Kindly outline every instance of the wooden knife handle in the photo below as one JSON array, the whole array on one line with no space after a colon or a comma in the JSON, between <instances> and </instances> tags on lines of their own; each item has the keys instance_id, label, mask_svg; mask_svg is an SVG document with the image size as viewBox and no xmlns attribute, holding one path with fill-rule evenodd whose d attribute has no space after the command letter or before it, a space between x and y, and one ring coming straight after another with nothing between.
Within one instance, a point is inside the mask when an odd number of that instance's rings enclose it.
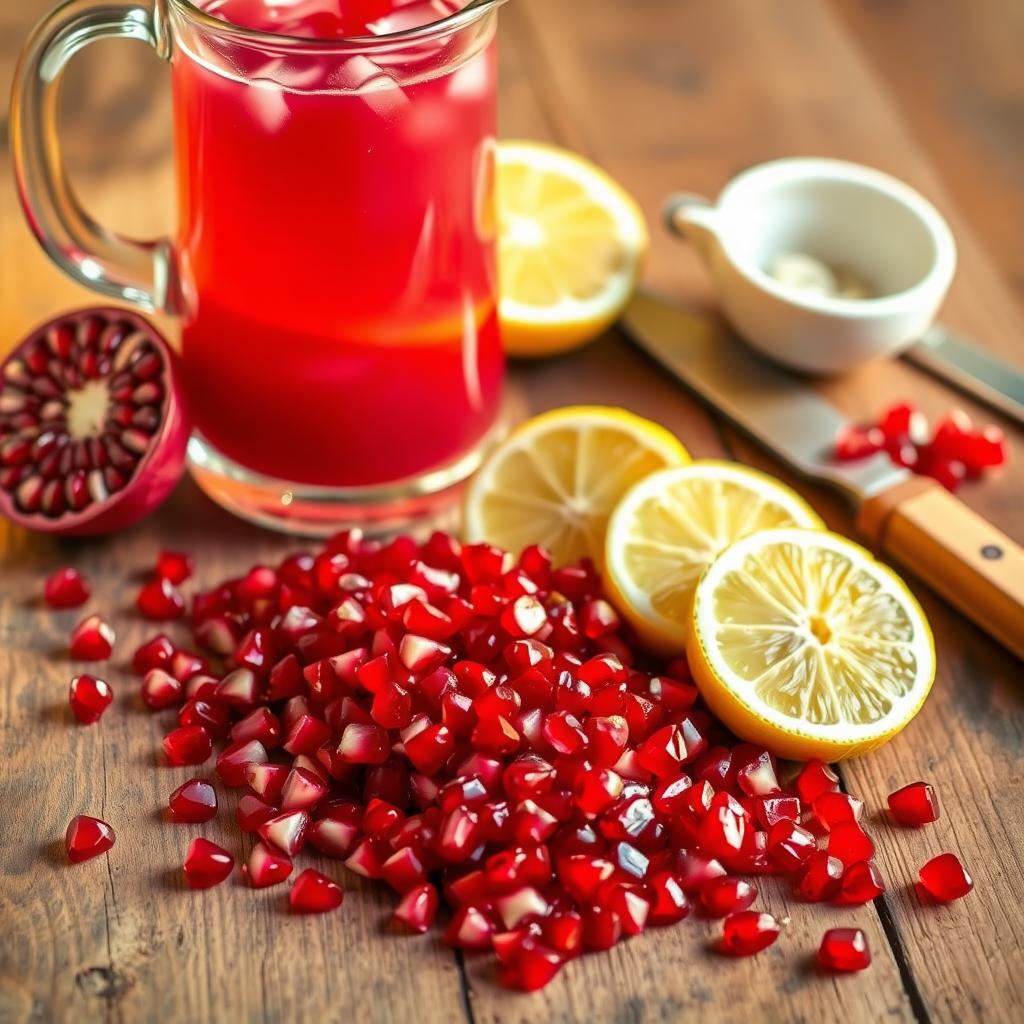
<instances>
[{"instance_id":1,"label":"wooden knife handle","mask_svg":"<svg viewBox=\"0 0 1024 1024\"><path fill-rule=\"evenodd\" d=\"M1020 658L1024 659L1024 550L935 482L918 476L865 502L858 518L858 528L886 554L923 580L945 599Z\"/></svg>"}]
</instances>

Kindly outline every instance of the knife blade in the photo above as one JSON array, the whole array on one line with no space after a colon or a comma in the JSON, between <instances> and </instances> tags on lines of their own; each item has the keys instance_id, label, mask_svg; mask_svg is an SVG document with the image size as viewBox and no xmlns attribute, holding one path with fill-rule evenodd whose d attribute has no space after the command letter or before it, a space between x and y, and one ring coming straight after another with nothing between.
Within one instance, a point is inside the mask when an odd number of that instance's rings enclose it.
<instances>
[{"instance_id":1,"label":"knife blade","mask_svg":"<svg viewBox=\"0 0 1024 1024\"><path fill-rule=\"evenodd\" d=\"M958 388L962 391L1024 424L1024 375L1011 365L952 333L940 324L935 324L922 339L903 354L903 358Z\"/></svg>"},{"instance_id":2,"label":"knife blade","mask_svg":"<svg viewBox=\"0 0 1024 1024\"><path fill-rule=\"evenodd\" d=\"M839 488L858 509L858 529L891 557L906 566L1019 657L1024 659L1024 550L934 482L893 465L884 452L857 462L838 463L831 458L834 437L848 419L799 378L762 360L722 323L679 307L651 293L638 292L623 316L622 326L638 345L711 406L804 477Z\"/></svg>"}]
</instances>

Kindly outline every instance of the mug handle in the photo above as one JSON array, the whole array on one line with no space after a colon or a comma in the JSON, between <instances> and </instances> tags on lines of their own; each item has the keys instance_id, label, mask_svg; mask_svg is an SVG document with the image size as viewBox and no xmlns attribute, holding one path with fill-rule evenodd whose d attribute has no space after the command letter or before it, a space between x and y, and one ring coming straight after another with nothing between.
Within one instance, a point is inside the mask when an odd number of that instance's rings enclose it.
<instances>
[{"instance_id":1,"label":"mug handle","mask_svg":"<svg viewBox=\"0 0 1024 1024\"><path fill-rule=\"evenodd\" d=\"M97 223L82 207L68 178L58 138L60 84L69 58L94 41L107 38L135 39L148 43L163 58L169 58L169 43L161 25L162 0L69 0L50 13L35 28L23 52L15 75L10 118L13 159L19 196L31 229L50 258L71 278L107 297L131 303L149 312L170 310L172 254L170 239L146 241L127 238Z\"/></svg>"}]
</instances>

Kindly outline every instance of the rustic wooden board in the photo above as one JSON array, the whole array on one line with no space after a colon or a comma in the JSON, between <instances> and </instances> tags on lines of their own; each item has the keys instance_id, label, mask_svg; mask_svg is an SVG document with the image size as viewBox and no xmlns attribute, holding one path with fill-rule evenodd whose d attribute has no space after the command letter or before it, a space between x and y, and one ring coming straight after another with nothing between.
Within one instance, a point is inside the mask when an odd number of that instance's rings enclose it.
<instances>
[{"instance_id":1,"label":"rustic wooden board","mask_svg":"<svg viewBox=\"0 0 1024 1024\"><path fill-rule=\"evenodd\" d=\"M96 1020L141 1021L358 1019L439 1021L856 1020L1011 1021L1024 998L1024 868L1024 705L1019 664L921 588L917 588L936 629L941 668L933 699L907 733L879 752L844 768L844 779L877 809L894 786L924 776L939 785L944 818L919 833L876 824L879 860L891 885L885 899L854 913L792 904L784 891L769 885L764 904L793 918L783 942L753 961L726 962L710 951L711 924L693 919L572 965L544 993L524 998L496 988L487 961L455 958L432 937L397 940L386 931L389 897L347 874L345 908L327 919L290 918L279 891L254 894L234 881L201 896L184 891L176 870L194 827L162 825L158 809L187 771L154 767L163 722L143 713L120 666L111 680L123 698L96 728L75 727L64 702L70 669L62 650L74 614L39 614L39 579L58 563L75 562L94 579L98 606L116 610L120 651L130 651L146 630L129 612L134 574L165 544L196 551L202 583L298 546L231 520L186 483L158 517L115 541L59 545L0 525L0 1021ZM632 0L518 0L504 9L503 133L553 139L595 157L628 185L655 222L661 198L674 187L714 194L741 166L787 153L821 153L872 162L922 187L949 214L961 244L962 266L945 318L991 347L1024 362L1019 224L1024 198L1019 130L1021 21L1014 1L797 4L779 0ZM68 85L67 146L84 195L98 213L125 230L154 235L170 223L166 73L143 49L120 46L83 58ZM666 423L699 455L732 455L779 472L618 337L610 336L579 355L516 371L515 387L532 410L581 401L622 403ZM52 269L30 240L9 187L0 190L0 349L39 318L91 298ZM846 409L865 416L888 398L912 393L932 413L953 401L948 390L900 365L872 368L825 390ZM951 907L923 906L910 884L919 863L942 848L961 851L978 884L974 894ZM871 972L837 980L814 971L812 956L822 929L842 920L865 927L876 959ZM699 307L711 304L708 282L690 254L655 229L649 280ZM58 845L68 818L82 811L109 817L122 835L113 855L73 869L64 866ZM1024 476L1019 467L964 492L967 501L1020 541ZM18 45L47 0L23 0L0 11L0 85L8 82ZM849 513L829 494L804 488L831 525L849 531Z\"/></svg>"}]
</instances>

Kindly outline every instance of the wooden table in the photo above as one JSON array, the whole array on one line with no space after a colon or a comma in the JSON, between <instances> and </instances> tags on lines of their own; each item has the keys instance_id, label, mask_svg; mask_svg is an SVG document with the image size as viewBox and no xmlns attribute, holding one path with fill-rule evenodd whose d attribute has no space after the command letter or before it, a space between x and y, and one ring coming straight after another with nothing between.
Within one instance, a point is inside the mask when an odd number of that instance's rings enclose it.
<instances>
[{"instance_id":1,"label":"wooden table","mask_svg":"<svg viewBox=\"0 0 1024 1024\"><path fill-rule=\"evenodd\" d=\"M768 885L763 904L793 920L783 940L758 958L731 963L709 952L711 924L693 919L572 964L544 993L527 997L500 990L484 963L454 956L433 937L397 939L386 932L390 896L349 876L342 913L298 920L284 912L281 891L250 892L236 881L202 895L184 890L177 870L192 828L164 826L158 815L169 791L189 773L154 764L163 723L137 709L126 672L112 675L122 699L97 728L76 727L65 705L69 668L61 653L73 616L40 612L41 575L65 561L80 565L97 585L97 604L115 613L123 654L147 632L131 614L132 574L150 564L162 544L192 549L207 582L296 545L230 520L185 483L164 512L129 534L93 544L64 545L0 527L0 1022L12 1021L540 1021L1012 1021L1024 1013L1024 682L1021 665L922 588L916 588L934 625L941 659L935 692L918 720L890 746L841 768L844 783L878 813L889 790L920 777L935 783L943 805L939 823L916 832L872 821L889 892L875 904L854 911L792 905L783 889ZM505 135L550 138L588 154L626 183L655 222L663 194L679 188L711 194L746 164L785 154L823 154L873 163L921 187L949 215L961 247L961 269L945 313L947 321L1003 355L1024 363L1024 147L1022 138L1024 7L1015 0L863 0L516 0L504 10L502 70ZM157 232L169 223L169 130L165 71L143 48L103 48L71 73L66 142L84 196L103 218L136 233ZM698 455L734 457L779 471L669 381L617 335L573 357L515 371L533 409L580 401L620 403L667 423ZM5 161L0 199L0 345L62 307L92 300L47 265L22 225ZM920 373L898 364L870 369L824 389L849 412L868 417L887 400L910 395L936 415L958 398ZM1023 541L1024 447L1016 433L1017 467L963 491L964 500ZM812 956L824 927L854 922L866 930L876 962L863 976L833 978L815 973ZM923 860L947 848L961 854L977 882L974 894L951 906L922 906L910 883ZM699 307L710 302L708 285L692 256L655 228L650 282ZM59 846L66 822L82 811L112 820L121 838L111 855L70 869ZM48 0L21 0L0 10L0 83L8 82L17 48ZM850 516L831 496L805 488L832 526L849 531Z\"/></svg>"}]
</instances>

